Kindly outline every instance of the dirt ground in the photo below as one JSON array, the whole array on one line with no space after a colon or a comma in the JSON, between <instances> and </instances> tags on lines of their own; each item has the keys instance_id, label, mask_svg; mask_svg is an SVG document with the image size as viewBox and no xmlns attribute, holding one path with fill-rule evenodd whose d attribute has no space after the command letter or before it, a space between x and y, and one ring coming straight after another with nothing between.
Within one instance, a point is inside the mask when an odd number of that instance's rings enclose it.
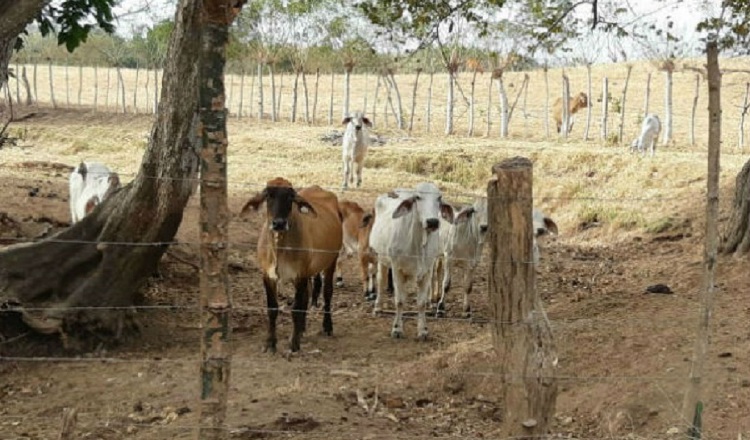
<instances>
[{"instance_id":1,"label":"dirt ground","mask_svg":"<svg viewBox=\"0 0 750 440\"><path fill-rule=\"evenodd\" d=\"M449 298L447 318L429 320L430 342L417 342L415 320L406 320L406 339L390 339L390 316L375 317L361 295L353 260L345 262L346 286L334 292L334 337L320 335L322 316L319 309L311 309L300 355L270 354L261 351L266 332L265 297L253 253L260 217L233 221L230 234L247 240L232 247L230 258L231 289L235 307L231 388L226 422L231 438L360 439L497 438L503 416L502 390L487 323L487 258L482 259L472 300L476 320L461 319L461 299L455 288ZM559 363L557 374L559 393L553 431L560 438L675 438L687 428L680 414L689 371L702 287L702 221L695 220L665 234L632 234L626 239L610 239L595 228L579 231L575 237L552 238L544 244L537 284L554 331ZM139 315L142 333L115 346L84 354L57 350L58 342L26 334L0 335L0 439L57 439L64 409L77 409L76 439L193 439L198 425L198 271L184 260L196 263L198 210L195 198L187 209L175 254L163 257L160 278L150 279ZM718 287L713 315L711 344L703 378L705 439L731 439L750 435L750 277L747 260L722 257L718 266ZM0 173L0 246L47 235L68 225L67 169L46 160L1 165L14 171ZM286 312L279 317L280 348L291 333L290 315ZM249 193L233 191L229 207L236 213ZM646 286L666 283L674 294L646 294ZM702 207L696 206L685 218L702 217ZM353 199L368 205L371 197L352 195Z\"/></svg>"}]
</instances>

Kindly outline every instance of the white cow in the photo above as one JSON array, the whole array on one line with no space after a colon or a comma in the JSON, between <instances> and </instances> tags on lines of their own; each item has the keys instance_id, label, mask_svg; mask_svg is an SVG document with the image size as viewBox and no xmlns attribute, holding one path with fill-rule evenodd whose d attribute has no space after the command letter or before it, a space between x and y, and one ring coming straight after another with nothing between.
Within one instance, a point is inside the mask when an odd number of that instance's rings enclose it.
<instances>
[{"instance_id":1,"label":"white cow","mask_svg":"<svg viewBox=\"0 0 750 440\"><path fill-rule=\"evenodd\" d=\"M640 135L631 143L631 151L639 150L643 156L645 153L645 149L649 148L651 156L654 156L655 146L661 130L661 125L659 117L655 114L649 114L643 119Z\"/></svg>"},{"instance_id":2,"label":"white cow","mask_svg":"<svg viewBox=\"0 0 750 440\"><path fill-rule=\"evenodd\" d=\"M488 221L487 198L478 198L474 204L456 211L455 218L452 224L444 220L441 222L440 237L442 255L436 259L432 295L432 301L437 303L436 316L442 316L445 312L445 294L450 289L451 281L451 269L454 265L465 268L463 289L464 293L463 304L463 310L466 317L471 316L471 310L468 298L472 290L474 273L481 258L482 252L488 229Z\"/></svg>"},{"instance_id":3,"label":"white cow","mask_svg":"<svg viewBox=\"0 0 750 440\"><path fill-rule=\"evenodd\" d=\"M452 206L442 202L441 191L432 183L424 182L417 185L414 190L401 189L378 197L375 203L375 219L370 237L370 245L377 255L378 261L377 279L378 287L373 311L376 315L380 310L381 297L386 290L387 273L389 266L393 273L395 316L391 333L392 338L403 338L403 322L402 317L406 283L410 280L415 280L417 288L418 336L419 340L426 340L428 336L426 316L435 260L440 253L439 240L440 217L452 222L454 215Z\"/></svg>"},{"instance_id":4,"label":"white cow","mask_svg":"<svg viewBox=\"0 0 750 440\"><path fill-rule=\"evenodd\" d=\"M539 262L540 254L538 243L539 240L549 234L558 235L558 228L555 222L541 211L537 209L534 209L532 214L533 236L533 262L536 266Z\"/></svg>"},{"instance_id":5,"label":"white cow","mask_svg":"<svg viewBox=\"0 0 750 440\"><path fill-rule=\"evenodd\" d=\"M121 186L118 174L113 172L104 164L97 162L82 162L74 168L69 177L69 200L72 224L81 220L93 210L95 206L102 202Z\"/></svg>"},{"instance_id":6,"label":"white cow","mask_svg":"<svg viewBox=\"0 0 750 440\"><path fill-rule=\"evenodd\" d=\"M354 183L354 173L356 173L356 185L360 188L362 181L362 172L370 141L366 127L372 127L371 121L360 112L354 112L345 117L342 122L346 127L343 137L342 144L343 170L344 173L342 187L344 190L348 188L349 183Z\"/></svg>"}]
</instances>

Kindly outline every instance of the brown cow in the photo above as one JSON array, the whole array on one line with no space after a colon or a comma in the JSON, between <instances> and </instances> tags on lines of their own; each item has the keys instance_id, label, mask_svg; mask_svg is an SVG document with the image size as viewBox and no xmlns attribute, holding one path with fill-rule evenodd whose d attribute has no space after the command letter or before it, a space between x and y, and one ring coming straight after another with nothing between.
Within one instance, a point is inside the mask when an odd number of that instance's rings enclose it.
<instances>
[{"instance_id":1,"label":"brown cow","mask_svg":"<svg viewBox=\"0 0 750 440\"><path fill-rule=\"evenodd\" d=\"M294 328L290 343L291 352L299 351L301 336L306 327L306 314L310 299L309 281L323 271L324 275L323 283L324 309L323 330L326 335L332 335L331 303L333 288L333 280L338 254L342 245L342 226L336 195L317 186L312 186L296 191L290 182L279 177L268 182L266 188L248 201L240 214L245 215L250 209L257 210L262 203L266 202L266 217L259 234L258 251L258 262L263 273L263 281L266 293L269 322L269 331L265 349L275 353L277 340L276 331L276 320L278 313L277 295L279 282L291 281L295 287L295 296L292 313Z\"/></svg>"},{"instance_id":2,"label":"brown cow","mask_svg":"<svg viewBox=\"0 0 750 440\"><path fill-rule=\"evenodd\" d=\"M345 200L339 202L339 207L343 220L343 246L339 256L336 280L337 287L343 286L343 278L341 268L341 264L344 256L349 257L356 251L357 253L363 292L366 298L375 291L375 266L377 262L376 257L369 247L369 236L372 226L373 212L367 212L356 202Z\"/></svg>"},{"instance_id":3,"label":"brown cow","mask_svg":"<svg viewBox=\"0 0 750 440\"><path fill-rule=\"evenodd\" d=\"M569 97L569 123L568 134L571 130L573 125L573 115L581 109L588 107L588 98L586 93L581 92L574 97ZM561 130L562 122L562 98L557 98L553 104L553 108L552 111L554 120L555 120L558 134Z\"/></svg>"}]
</instances>

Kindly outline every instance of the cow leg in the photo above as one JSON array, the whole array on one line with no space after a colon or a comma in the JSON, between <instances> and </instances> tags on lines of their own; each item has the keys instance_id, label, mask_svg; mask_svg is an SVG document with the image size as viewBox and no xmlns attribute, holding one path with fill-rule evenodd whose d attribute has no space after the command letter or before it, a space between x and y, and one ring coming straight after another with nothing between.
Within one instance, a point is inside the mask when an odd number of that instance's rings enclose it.
<instances>
[{"instance_id":1,"label":"cow leg","mask_svg":"<svg viewBox=\"0 0 750 440\"><path fill-rule=\"evenodd\" d=\"M312 300L313 306L317 308L319 305L318 301L322 286L322 278L320 272L313 277Z\"/></svg>"},{"instance_id":2,"label":"cow leg","mask_svg":"<svg viewBox=\"0 0 750 440\"><path fill-rule=\"evenodd\" d=\"M431 303L436 304L440 301L439 295L440 289L439 278L442 273L443 267L443 257L441 256L436 259L434 265L434 275L432 279L431 286L431 293L430 295Z\"/></svg>"},{"instance_id":3,"label":"cow leg","mask_svg":"<svg viewBox=\"0 0 750 440\"><path fill-rule=\"evenodd\" d=\"M277 283L269 278L268 276L263 276L263 282L266 293L267 301L267 310L269 322L268 334L264 351L276 352L277 337L276 332L276 320L278 315L277 288Z\"/></svg>"},{"instance_id":4,"label":"cow leg","mask_svg":"<svg viewBox=\"0 0 750 440\"><path fill-rule=\"evenodd\" d=\"M389 267L379 262L377 264L377 272L376 276L377 282L377 289L374 301L373 314L376 315L381 311L381 302L382 296L385 290L386 280Z\"/></svg>"},{"instance_id":5,"label":"cow leg","mask_svg":"<svg viewBox=\"0 0 750 440\"><path fill-rule=\"evenodd\" d=\"M476 269L477 263L476 261L471 261L469 265L468 269L465 274L465 287L463 303L464 318L471 318L472 313L471 308L469 302L469 296L473 290L473 286L474 274Z\"/></svg>"},{"instance_id":6,"label":"cow leg","mask_svg":"<svg viewBox=\"0 0 750 440\"><path fill-rule=\"evenodd\" d=\"M394 273L393 275L394 287L394 298L395 314L390 337L398 339L403 337L403 305L404 289L406 282L405 276L396 269L392 269Z\"/></svg>"},{"instance_id":7,"label":"cow leg","mask_svg":"<svg viewBox=\"0 0 750 440\"><path fill-rule=\"evenodd\" d=\"M358 258L360 274L360 278L362 285L363 296L366 298L371 290L370 282L369 269L369 265L368 261L364 258Z\"/></svg>"},{"instance_id":8,"label":"cow leg","mask_svg":"<svg viewBox=\"0 0 750 440\"><path fill-rule=\"evenodd\" d=\"M343 275L341 266L345 256L348 256L348 252L346 250L346 246L342 245L341 251L339 252L339 256L337 260L336 269L336 287L344 287Z\"/></svg>"},{"instance_id":9,"label":"cow leg","mask_svg":"<svg viewBox=\"0 0 750 440\"><path fill-rule=\"evenodd\" d=\"M417 281L417 316L418 314L417 323L417 336L420 341L426 341L428 338L428 333L426 315L426 311L429 304L429 295L430 283L432 276L432 271L431 269L426 273L418 276Z\"/></svg>"},{"instance_id":10,"label":"cow leg","mask_svg":"<svg viewBox=\"0 0 750 440\"><path fill-rule=\"evenodd\" d=\"M349 158L347 157L348 158L344 158L343 164L344 168L344 177L342 185L342 189L344 189L344 190L348 188L348 182L350 178L351 168L351 162Z\"/></svg>"},{"instance_id":11,"label":"cow leg","mask_svg":"<svg viewBox=\"0 0 750 440\"><path fill-rule=\"evenodd\" d=\"M309 280L306 278L295 280L295 295L292 312L293 327L293 332L290 343L290 349L292 352L296 352L300 350L300 345L301 337L306 328L306 315L309 301L308 292Z\"/></svg>"},{"instance_id":12,"label":"cow leg","mask_svg":"<svg viewBox=\"0 0 750 440\"><path fill-rule=\"evenodd\" d=\"M445 303L446 293L450 290L451 284L451 260L446 256L444 264L442 278L441 282L440 297L437 307L437 311L436 316L441 317L445 317Z\"/></svg>"},{"instance_id":13,"label":"cow leg","mask_svg":"<svg viewBox=\"0 0 750 440\"><path fill-rule=\"evenodd\" d=\"M355 162L356 170L356 186L360 188L362 181L362 176L364 159L359 161Z\"/></svg>"},{"instance_id":14,"label":"cow leg","mask_svg":"<svg viewBox=\"0 0 750 440\"><path fill-rule=\"evenodd\" d=\"M333 330L331 308L333 289L333 280L336 263L334 262L329 268L325 270L324 275L323 293L324 297L324 305L323 310L324 314L323 323L323 333L327 336L332 336Z\"/></svg>"}]
</instances>

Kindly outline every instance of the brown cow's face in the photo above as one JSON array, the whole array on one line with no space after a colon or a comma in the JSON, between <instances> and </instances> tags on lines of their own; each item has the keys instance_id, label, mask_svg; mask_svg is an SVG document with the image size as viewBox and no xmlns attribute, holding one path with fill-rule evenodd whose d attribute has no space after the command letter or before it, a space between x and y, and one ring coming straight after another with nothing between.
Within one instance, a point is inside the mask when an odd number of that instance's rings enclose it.
<instances>
[{"instance_id":1,"label":"brown cow's face","mask_svg":"<svg viewBox=\"0 0 750 440\"><path fill-rule=\"evenodd\" d=\"M275 232L283 232L290 229L289 219L292 209L292 205L296 204L300 212L304 214L316 214L314 208L305 200L297 194L294 188L286 186L268 186L261 192L248 201L241 211L244 216L250 209L257 210L262 203L266 202L266 216L269 222L268 227Z\"/></svg>"},{"instance_id":2,"label":"brown cow's face","mask_svg":"<svg viewBox=\"0 0 750 440\"><path fill-rule=\"evenodd\" d=\"M577 107L582 108L584 108L588 106L588 98L586 94L584 93L580 93L577 97L576 102Z\"/></svg>"}]
</instances>

